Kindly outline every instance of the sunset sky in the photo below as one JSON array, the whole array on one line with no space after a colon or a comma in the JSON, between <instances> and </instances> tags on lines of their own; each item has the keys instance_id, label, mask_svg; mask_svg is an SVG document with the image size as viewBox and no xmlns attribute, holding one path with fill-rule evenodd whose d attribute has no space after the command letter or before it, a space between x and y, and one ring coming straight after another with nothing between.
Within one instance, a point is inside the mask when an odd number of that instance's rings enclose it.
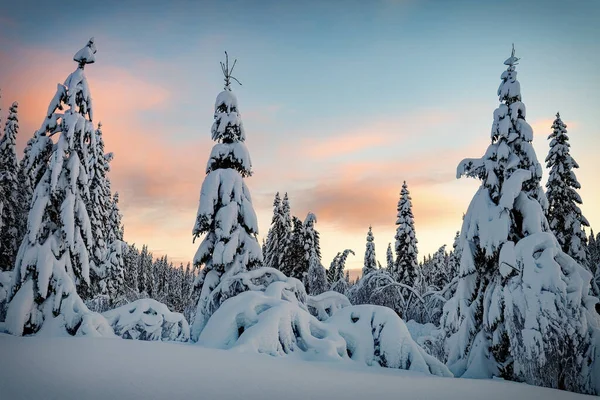
<instances>
[{"instance_id":1,"label":"sunset sky","mask_svg":"<svg viewBox=\"0 0 600 400\"><path fill-rule=\"evenodd\" d=\"M584 216L600 231L600 66L600 1L514 1L492 2L466 1L237 1L133 1L61 2L15 1L0 8L0 84L3 127L10 102L18 101L20 114L19 151L39 127L56 88L76 67L71 56L94 35L98 51L95 64L85 67L94 102L94 118L102 123L107 151L115 152L110 178L120 197L127 242L147 245L156 254L168 254L174 262L190 262L199 243L192 244L192 231L207 160L213 143L209 138L215 98L224 86L219 64L226 49L238 62L234 74L244 86L234 84L255 173L247 181L259 219L260 241L269 228L274 192L288 192L293 214L303 218L309 210L317 215L325 267L337 252L350 247L357 255L348 259L348 268L362 268L367 229L372 224L378 260L384 265L387 245L394 240L397 201L402 183L406 179L412 196L420 258L451 242L479 182L455 177L456 164L465 157L480 157L487 147L500 78L513 41L521 61L517 69L538 158L542 164L548 149L547 135L557 110L567 124L574 158L578 161Z\"/></svg>"}]
</instances>

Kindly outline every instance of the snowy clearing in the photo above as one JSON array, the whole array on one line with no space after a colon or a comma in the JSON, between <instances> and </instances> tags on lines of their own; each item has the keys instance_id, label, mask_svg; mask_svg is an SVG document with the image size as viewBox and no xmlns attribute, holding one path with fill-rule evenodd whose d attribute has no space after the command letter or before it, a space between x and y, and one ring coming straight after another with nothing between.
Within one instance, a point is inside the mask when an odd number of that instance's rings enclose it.
<instances>
[{"instance_id":1,"label":"snowy clearing","mask_svg":"<svg viewBox=\"0 0 600 400\"><path fill-rule=\"evenodd\" d=\"M205 348L192 344L93 338L61 338L15 337L0 333L0 351L3 361L0 365L0 386L3 399L59 399L63 400L98 399L271 399L284 398L288 400L299 399L443 399L477 400L508 399L580 399L592 397L511 382L433 377L418 373L385 368L364 366L351 362L344 363L312 362Z\"/></svg>"}]
</instances>

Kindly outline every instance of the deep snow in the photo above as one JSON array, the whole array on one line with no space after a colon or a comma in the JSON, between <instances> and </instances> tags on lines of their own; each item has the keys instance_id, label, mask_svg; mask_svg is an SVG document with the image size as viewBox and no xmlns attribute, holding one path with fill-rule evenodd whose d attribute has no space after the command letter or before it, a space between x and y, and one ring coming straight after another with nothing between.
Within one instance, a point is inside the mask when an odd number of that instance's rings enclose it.
<instances>
[{"instance_id":1,"label":"deep snow","mask_svg":"<svg viewBox=\"0 0 600 400\"><path fill-rule=\"evenodd\" d=\"M491 400L496 399L580 399L593 397L498 380L473 380L427 376L423 374L379 367L369 367L354 363L307 362L295 359L274 358L270 356L204 348L195 344L137 341L116 339L66 337L51 338L29 337L15 337L0 333L0 398L4 400L41 399L79 400L86 399L242 399L246 400L283 398L287 400L302 399L427 399Z\"/></svg>"}]
</instances>

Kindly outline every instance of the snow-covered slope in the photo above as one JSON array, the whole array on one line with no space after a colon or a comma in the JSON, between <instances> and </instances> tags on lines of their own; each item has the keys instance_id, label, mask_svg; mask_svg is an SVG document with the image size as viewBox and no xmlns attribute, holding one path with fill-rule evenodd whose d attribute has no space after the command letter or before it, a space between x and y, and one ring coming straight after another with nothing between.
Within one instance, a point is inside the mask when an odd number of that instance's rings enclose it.
<instances>
[{"instance_id":1,"label":"snow-covered slope","mask_svg":"<svg viewBox=\"0 0 600 400\"><path fill-rule=\"evenodd\" d=\"M295 359L274 358L267 355L251 354L205 348L191 344L95 338L62 338L16 337L0 334L0 398L13 400L30 399L92 400L97 399L242 399L246 400L283 398L287 400L302 399L458 399L462 400L525 399L580 399L592 397L511 382L433 377L418 373L378 367L369 367L354 363L307 362Z\"/></svg>"}]
</instances>

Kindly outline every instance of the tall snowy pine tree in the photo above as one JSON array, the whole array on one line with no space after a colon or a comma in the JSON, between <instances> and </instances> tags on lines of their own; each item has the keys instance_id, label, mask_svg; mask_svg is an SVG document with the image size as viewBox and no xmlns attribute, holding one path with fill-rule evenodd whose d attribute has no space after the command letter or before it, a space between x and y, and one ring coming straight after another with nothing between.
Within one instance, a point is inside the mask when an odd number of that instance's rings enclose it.
<instances>
[{"instance_id":1,"label":"tall snowy pine tree","mask_svg":"<svg viewBox=\"0 0 600 400\"><path fill-rule=\"evenodd\" d=\"M394 269L394 261L392 247L391 248L391 243L389 243L388 246L386 254L386 270L391 274Z\"/></svg>"},{"instance_id":2,"label":"tall snowy pine tree","mask_svg":"<svg viewBox=\"0 0 600 400\"><path fill-rule=\"evenodd\" d=\"M490 144L483 158L463 160L457 168L457 177L464 175L480 179L482 183L470 204L463 221L460 238L461 258L458 287L454 297L445 303L442 328L447 338L445 345L448 364L456 376L487 378L498 376L535 385L557 387L574 391L594 392L593 381L600 381L589 368L594 349L590 346L592 322L598 319L586 306L593 307L594 302L588 295L591 274L563 252L549 228L544 211L548 204L540 185L542 170L532 146L533 131L525 120L526 114L515 69L517 62L514 52L504 63L509 67L502 75L498 93L501 104L495 111Z\"/></svg>"},{"instance_id":3,"label":"tall snowy pine tree","mask_svg":"<svg viewBox=\"0 0 600 400\"><path fill-rule=\"evenodd\" d=\"M89 283L90 252L93 239L86 204L89 197L88 186L89 169L87 164L90 138L94 133L91 97L84 71L84 65L94 63L96 50L94 40L90 39L87 45L75 54L74 58L79 67L68 77L63 85L58 85L57 92L48 109L47 117L38 132L39 136L59 135L49 161L35 190L28 221L28 231L20 246L14 271L11 298L7 311L6 328L12 334L19 335L36 333L47 323L72 334L112 335L112 329L102 317L89 311L76 291L76 286L87 287ZM68 109L63 113L59 113L64 107Z\"/></svg>"},{"instance_id":4,"label":"tall snowy pine tree","mask_svg":"<svg viewBox=\"0 0 600 400\"><path fill-rule=\"evenodd\" d=\"M413 286L418 276L418 260L417 241L415 233L414 222L411 199L406 183L404 181L401 192L401 197L398 204L398 218L395 225L398 225L395 237L396 241L395 246L396 258L394 268L394 272L392 275L397 282L405 284L409 286Z\"/></svg>"},{"instance_id":5,"label":"tall snowy pine tree","mask_svg":"<svg viewBox=\"0 0 600 400\"><path fill-rule=\"evenodd\" d=\"M19 195L19 167L16 150L16 137L18 130L18 122L17 113L18 105L15 101L10 108L4 131L4 135L0 138L0 270L12 270L14 267L18 248L22 239L19 235L22 231L21 224L21 207Z\"/></svg>"},{"instance_id":6,"label":"tall snowy pine tree","mask_svg":"<svg viewBox=\"0 0 600 400\"><path fill-rule=\"evenodd\" d=\"M192 325L192 339L197 340L209 317L205 309L208 297L225 276L230 276L255 268L263 263L261 248L257 241L258 225L249 190L244 182L243 178L251 176L251 163L249 154L244 142L246 138L238 108L237 100L231 90L230 81L235 78L231 76L235 63L230 69L227 60L225 64L220 63L226 80L224 90L216 98L214 120L212 128L212 139L217 142L213 147L207 166L207 174L201 188L198 212L193 232L194 238L205 235L194 257L194 264L198 266L204 265L195 283L196 289L200 292L195 318Z\"/></svg>"},{"instance_id":7,"label":"tall snowy pine tree","mask_svg":"<svg viewBox=\"0 0 600 400\"><path fill-rule=\"evenodd\" d=\"M305 254L304 258L308 265L308 271L304 281L307 294L314 296L327 291L328 287L326 272L321 263L321 257L319 239L319 235L314 226L317 221L316 216L312 213L309 212L304 222L303 233Z\"/></svg>"},{"instance_id":8,"label":"tall snowy pine tree","mask_svg":"<svg viewBox=\"0 0 600 400\"><path fill-rule=\"evenodd\" d=\"M290 260L292 225L288 195L286 192L282 201L278 192L275 197L273 206L274 208L272 223L268 236L267 249L266 253L265 266L281 270L284 274L289 275L291 271Z\"/></svg>"},{"instance_id":9,"label":"tall snowy pine tree","mask_svg":"<svg viewBox=\"0 0 600 400\"><path fill-rule=\"evenodd\" d=\"M548 201L548 221L563 251L569 255L582 265L587 266L586 244L587 240L583 227L589 227L589 223L583 215L579 206L583 202L576 190L581 188L573 170L580 167L570 154L570 147L566 124L561 119L558 112L552 126L552 132L547 139L551 140L549 153L546 159L546 166L550 169L549 176L546 186L546 194Z\"/></svg>"},{"instance_id":10,"label":"tall snowy pine tree","mask_svg":"<svg viewBox=\"0 0 600 400\"><path fill-rule=\"evenodd\" d=\"M87 208L91 224L93 237L90 264L91 269L90 274L93 295L99 292L105 292L106 288L100 289L100 282L106 279L108 272L105 267L108 254L108 245L107 236L113 228L110 223L109 219L112 206L110 182L108 179L107 174L110 169L109 162L112 158L112 153L104 154L104 144L102 135L101 122L98 126L94 133L91 137L90 144L91 149L89 157L90 172L89 181L89 189L90 197L87 203Z\"/></svg>"},{"instance_id":11,"label":"tall snowy pine tree","mask_svg":"<svg viewBox=\"0 0 600 400\"><path fill-rule=\"evenodd\" d=\"M363 276L365 276L372 272L377 271L377 263L376 259L374 237L372 232L372 228L370 225L369 229L366 240L367 240L365 253L364 258L364 266L362 272Z\"/></svg>"}]
</instances>

